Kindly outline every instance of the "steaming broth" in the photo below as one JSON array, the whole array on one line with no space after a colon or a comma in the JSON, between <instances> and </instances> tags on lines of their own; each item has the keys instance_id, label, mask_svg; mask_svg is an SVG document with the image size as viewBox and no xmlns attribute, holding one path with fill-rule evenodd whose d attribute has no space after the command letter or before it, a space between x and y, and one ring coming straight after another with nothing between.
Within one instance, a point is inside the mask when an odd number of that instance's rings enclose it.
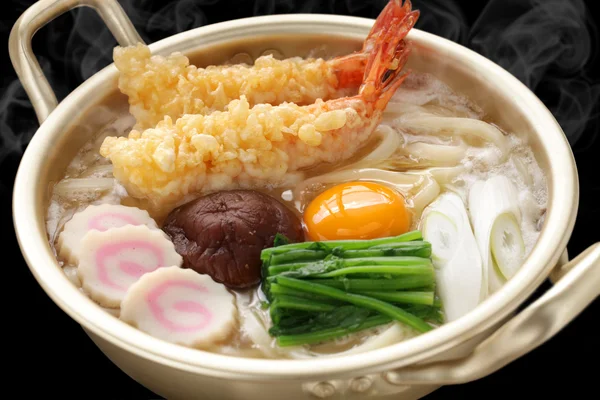
<instances>
[{"instance_id":1,"label":"steaming broth","mask_svg":"<svg viewBox=\"0 0 600 400\"><path fill-rule=\"evenodd\" d=\"M444 127L424 128L420 126L438 118L459 118L485 122L494 126L494 120L469 100L455 93L444 83L432 76L415 71L393 97L376 134L351 158L335 165L322 164L290 176L289 183L280 187L257 189L284 203L300 217L310 202L320 193L338 183L350 180L346 172L355 170L358 178L378 182L398 190L405 196L412 218L411 229L419 228L421 211L442 193L455 192L467 203L469 191L476 180L498 175L506 176L517 186L522 217L521 227L527 255L537 239L545 208L547 192L545 179L528 145L517 134L503 132L501 137L457 133ZM47 216L47 228L51 245L55 250L58 235L67 221L90 204L121 204L146 209L160 226L171 209L156 209L141 201L128 195L126 190L113 179L110 162L98 155L100 145L106 136L125 136L136 122L128 115L118 115L85 144L66 169L63 180L54 186ZM265 335L269 322L269 312L260 308L261 292L255 289L233 291L239 312L240 329L224 343L213 346L210 351L246 357L287 358L301 358L352 351L381 346L410 338L418 333L406 325L389 324L350 335L344 339L322 344L282 349L276 346L273 339ZM358 49L357 42L345 41L333 46L316 46L314 41L302 40L302 48L294 49L294 53L333 57ZM209 54L219 54L235 60L258 55L269 48L260 40L250 44L237 43ZM81 286L75 266L57 256L67 277L77 286ZM104 184L103 190L89 190L80 182L73 187L71 179L96 179L89 184ZM204 53L192 58L199 66L215 62L204 58ZM292 56L292 52L281 50L282 57ZM106 308L117 317L119 311ZM499 151L498 144L504 147L504 152ZM391 140L397 146L390 149Z\"/></svg>"}]
</instances>

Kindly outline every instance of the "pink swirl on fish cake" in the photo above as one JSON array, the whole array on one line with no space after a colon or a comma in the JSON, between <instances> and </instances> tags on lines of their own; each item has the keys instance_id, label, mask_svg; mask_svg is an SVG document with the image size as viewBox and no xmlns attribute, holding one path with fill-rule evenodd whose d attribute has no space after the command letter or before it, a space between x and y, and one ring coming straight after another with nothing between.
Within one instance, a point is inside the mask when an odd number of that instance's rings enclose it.
<instances>
[{"instance_id":1,"label":"pink swirl on fish cake","mask_svg":"<svg viewBox=\"0 0 600 400\"><path fill-rule=\"evenodd\" d=\"M140 330L157 338L188 347L205 349L222 342L232 334L238 326L237 311L234 295L223 285L214 281L207 275L198 274L192 270L172 265L146 274L133 283L122 300L119 318Z\"/></svg>"},{"instance_id":2,"label":"pink swirl on fish cake","mask_svg":"<svg viewBox=\"0 0 600 400\"><path fill-rule=\"evenodd\" d=\"M136 219L128 215L124 214L111 212L107 212L95 216L91 218L88 222L88 229L95 229L100 231L104 231L112 227L116 227L127 224L136 225L141 224ZM123 222L123 224L105 227L102 223L108 218L112 218Z\"/></svg>"},{"instance_id":3,"label":"pink swirl on fish cake","mask_svg":"<svg viewBox=\"0 0 600 400\"><path fill-rule=\"evenodd\" d=\"M123 241L122 242L105 244L97 249L95 258L99 281L105 285L114 289L126 291L128 288L118 284L111 280L108 273L108 268L105 261L109 257L118 256L121 251L130 250L142 249L150 251L153 255L156 261L154 266L149 267L141 264L141 263L124 260L119 260L119 269L124 273L136 279L147 273L155 270L164 265L164 260L163 253L159 246L142 240Z\"/></svg>"},{"instance_id":4,"label":"pink swirl on fish cake","mask_svg":"<svg viewBox=\"0 0 600 400\"><path fill-rule=\"evenodd\" d=\"M168 280L155 287L147 294L146 299L149 308L152 314L162 326L173 332L191 332L203 329L210 324L212 317L212 313L203 305L200 302L187 300L179 300L172 304L172 308L177 311L196 314L200 317L199 322L193 325L186 325L175 323L168 318L164 309L160 306L159 301L162 295L167 291L176 287L195 290L205 294L209 292L205 287L183 280Z\"/></svg>"}]
</instances>

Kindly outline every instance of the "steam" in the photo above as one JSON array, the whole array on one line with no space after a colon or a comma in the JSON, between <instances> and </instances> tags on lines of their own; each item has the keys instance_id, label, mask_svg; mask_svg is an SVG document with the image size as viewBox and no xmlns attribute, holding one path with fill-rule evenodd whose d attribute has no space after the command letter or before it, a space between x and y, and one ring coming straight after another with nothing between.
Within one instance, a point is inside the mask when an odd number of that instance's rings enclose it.
<instances>
[{"instance_id":1,"label":"steam","mask_svg":"<svg viewBox=\"0 0 600 400\"><path fill-rule=\"evenodd\" d=\"M0 161L5 159L9 155L23 152L27 144L32 137L32 133L37 127L35 121L26 119L24 120L11 118L11 115L22 111L31 109L31 105L23 89L18 81L12 81L4 91L0 102L0 109L10 111L0 113L0 131L2 134L0 137ZM24 132L24 134L15 134L15 131L10 127L18 127L20 132Z\"/></svg>"},{"instance_id":2,"label":"steam","mask_svg":"<svg viewBox=\"0 0 600 400\"><path fill-rule=\"evenodd\" d=\"M421 13L416 27L425 31L433 33L458 43L465 44L467 36L468 30L466 17L458 4L452 1L442 0L416 0L413 4L413 9L419 9Z\"/></svg>"},{"instance_id":3,"label":"steam","mask_svg":"<svg viewBox=\"0 0 600 400\"><path fill-rule=\"evenodd\" d=\"M417 27L469 47L504 67L534 91L550 109L563 128L572 146L579 142L591 143L597 135L598 110L594 107L600 101L600 84L588 77L596 32L583 0L490 0L484 9L475 9L474 2L463 2L469 6L459 6L457 1L441 0L413 0L413 7L422 11ZM351 15L375 18L388 0L332 0L325 2L314 0L260 0L231 3L225 0L184 0L172 1L162 8L157 2L142 0L120 0L121 4L144 40L150 43L176 33L212 23L256 15L291 13L317 13ZM99 70L112 62L112 50L116 42L97 14L88 8L79 8L53 22L39 32L34 41L34 49L59 99ZM5 78L0 98L0 165L2 190L11 185L19 158L37 128L35 115L19 81ZM18 8L23 10L34 1L18 0ZM2 22L1 31L7 36L11 26ZM11 159L8 170L5 164Z\"/></svg>"},{"instance_id":4,"label":"steam","mask_svg":"<svg viewBox=\"0 0 600 400\"><path fill-rule=\"evenodd\" d=\"M148 19L147 31L158 31L170 35L198 27L202 26L208 23L208 19L200 7L215 4L219 0L182 0L177 2L171 2L158 12L153 15ZM175 27L176 31L172 31Z\"/></svg>"},{"instance_id":5,"label":"steam","mask_svg":"<svg viewBox=\"0 0 600 400\"><path fill-rule=\"evenodd\" d=\"M592 32L594 28L588 20L586 7L582 1L544 0L514 0L509 3L505 0L490 2L472 28L469 35L469 46L508 70L542 98L560 124L572 145L579 140L588 122L598 118L597 104L600 98L600 83L591 82L585 72L585 67L592 54Z\"/></svg>"},{"instance_id":6,"label":"steam","mask_svg":"<svg viewBox=\"0 0 600 400\"><path fill-rule=\"evenodd\" d=\"M253 15L269 15L294 12L295 5L293 0L265 0L261 1L255 1L253 8ZM307 6L312 7L313 1L309 1Z\"/></svg>"}]
</instances>

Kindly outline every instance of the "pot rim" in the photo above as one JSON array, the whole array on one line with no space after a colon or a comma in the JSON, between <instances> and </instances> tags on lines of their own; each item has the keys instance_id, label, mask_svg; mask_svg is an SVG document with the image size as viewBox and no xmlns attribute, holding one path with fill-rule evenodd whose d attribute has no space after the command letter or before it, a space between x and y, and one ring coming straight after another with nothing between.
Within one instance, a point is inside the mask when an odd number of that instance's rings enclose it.
<instances>
[{"instance_id":1,"label":"pot rim","mask_svg":"<svg viewBox=\"0 0 600 400\"><path fill-rule=\"evenodd\" d=\"M528 88L503 68L473 51L444 38L412 28L407 38L420 45L435 47L437 51L458 54L475 69L485 72L499 88L499 92L509 93L520 108L529 110L526 117L541 137L540 141L545 152L552 154L552 161L546 174L549 184L546 220L537 242L519 272L498 291L465 316L412 339L379 349L340 357L324 357L307 360L276 360L235 357L182 347L150 336L107 313L71 284L60 268L48 244L44 219L40 221L36 185L41 172L45 149L63 132L57 132L62 120L73 118L71 113L79 100L94 92L97 97L105 92L90 90L116 81L117 71L113 63L88 79L63 100L36 132L24 154L17 173L13 193L13 220L19 245L30 270L42 288L59 307L87 330L130 352L165 365L212 376L252 379L291 379L343 375L358 371L362 374L406 365L429 358L461 343L499 322L523 302L547 276L565 248L574 226L579 194L576 166L569 144L561 128L548 109ZM218 37L218 43L242 36L243 32L261 31L263 35L285 32L291 34L306 34L320 32L317 27L336 32L342 37L365 36L375 20L364 18L323 14L292 14L254 17L213 24L177 34L148 45L154 54L176 51L188 51L201 45L204 37Z\"/></svg>"}]
</instances>

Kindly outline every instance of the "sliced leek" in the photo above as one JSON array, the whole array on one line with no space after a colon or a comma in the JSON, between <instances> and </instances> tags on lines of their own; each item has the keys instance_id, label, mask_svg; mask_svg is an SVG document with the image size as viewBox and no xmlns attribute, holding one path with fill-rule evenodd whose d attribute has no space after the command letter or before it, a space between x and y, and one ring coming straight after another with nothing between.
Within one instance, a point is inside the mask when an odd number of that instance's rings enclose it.
<instances>
[{"instance_id":1,"label":"sliced leek","mask_svg":"<svg viewBox=\"0 0 600 400\"><path fill-rule=\"evenodd\" d=\"M469 208L475 235L482 257L485 271L487 275L486 281L489 293L495 292L509 279L513 277L522 264L525 254L525 247L520 226L522 217L518 202L518 191L514 184L507 178L503 176L495 176L484 181L478 181L471 187L469 195Z\"/></svg>"},{"instance_id":2,"label":"sliced leek","mask_svg":"<svg viewBox=\"0 0 600 400\"><path fill-rule=\"evenodd\" d=\"M476 225L474 216L479 214L479 202L473 199L479 199L485 183L484 181L476 181L472 186L469 192L468 202L471 224L480 253L482 261L483 279L483 283L481 289L481 301L485 300L490 292L489 288L490 284L489 272L492 267L491 257L489 254L489 246L487 247L482 246L479 242L477 234L478 230ZM501 284L502 283L499 279L493 279L493 282ZM493 277L496 278L493 271ZM495 283L494 288L496 287Z\"/></svg>"},{"instance_id":3,"label":"sliced leek","mask_svg":"<svg viewBox=\"0 0 600 400\"><path fill-rule=\"evenodd\" d=\"M445 316L447 321L456 320L472 310L480 303L482 290L484 283L482 260L477 243L473 234L466 208L462 199L456 193L446 192L441 195L425 209L421 220L423 237L432 244L432 260L436 270L436 279L438 292L442 301Z\"/></svg>"},{"instance_id":4,"label":"sliced leek","mask_svg":"<svg viewBox=\"0 0 600 400\"><path fill-rule=\"evenodd\" d=\"M437 265L451 260L457 247L458 235L458 231L459 227L456 225L455 221L442 212L432 209L424 220L423 229L424 236L428 236L429 240L432 245L432 259L440 262Z\"/></svg>"},{"instance_id":5,"label":"sliced leek","mask_svg":"<svg viewBox=\"0 0 600 400\"><path fill-rule=\"evenodd\" d=\"M498 216L492 228L491 239L491 249L493 258L500 272L504 278L509 279L513 277L520 267L525 255L525 245L520 228L519 223L516 218L512 213L505 213Z\"/></svg>"}]
</instances>

